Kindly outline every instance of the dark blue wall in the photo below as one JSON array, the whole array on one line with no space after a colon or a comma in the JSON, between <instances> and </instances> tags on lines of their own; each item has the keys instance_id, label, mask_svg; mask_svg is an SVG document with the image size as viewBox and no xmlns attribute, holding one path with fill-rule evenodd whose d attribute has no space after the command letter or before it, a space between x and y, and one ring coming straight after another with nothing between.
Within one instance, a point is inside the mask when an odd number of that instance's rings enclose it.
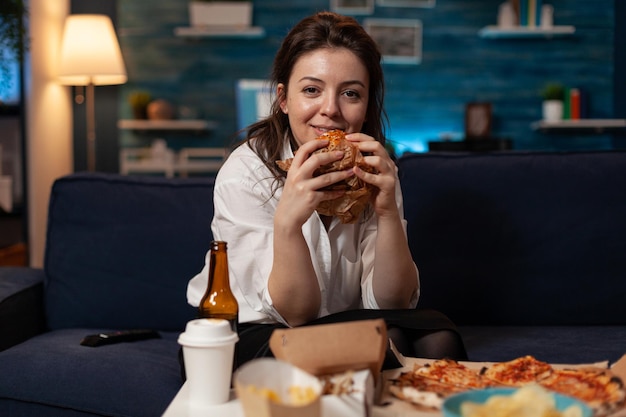
<instances>
[{"instance_id":1,"label":"dark blue wall","mask_svg":"<svg viewBox=\"0 0 626 417\"><path fill-rule=\"evenodd\" d=\"M483 26L495 24L499 0L439 0L434 8L400 8L376 6L373 16L356 16L361 22L365 18L408 18L421 20L423 25L423 57L420 65L385 65L387 92L386 106L390 119L389 136L399 152L424 150L425 143L448 131L457 137L462 137L465 102L488 101L493 104L493 135L512 138L515 149L546 150L577 149L610 149L614 145L610 135L546 134L532 131L529 124L541 118L541 99L538 93L546 82L557 80L569 85L582 87L589 92L590 118L610 118L618 116L615 111L614 58L616 10L615 0L553 0L555 25L575 25L577 34L568 38L513 40L491 40L480 38L477 33ZM329 0L254 0L254 25L265 27L266 36L259 39L229 39L207 38L196 41L173 36L175 27L188 25L187 0L148 2L140 0L124 0L117 3L117 24L130 81L119 89L120 118L131 118L126 96L133 90L148 90L156 97L165 98L179 106L193 107L204 118L219 121L219 127L209 135L172 137L169 141L170 147L195 146L220 146L228 143L236 128L235 82L241 78L266 78L275 52L288 29L304 16L329 7ZM155 137L120 132L120 146L147 145Z\"/></svg>"},{"instance_id":2,"label":"dark blue wall","mask_svg":"<svg viewBox=\"0 0 626 417\"><path fill-rule=\"evenodd\" d=\"M626 82L624 82L624 74L626 74L626 24L626 2L622 1L616 1L615 6L615 28L614 39L615 43L614 54L615 59L614 72L614 102L615 116L618 118L626 118ZM614 145L626 150L626 130L621 130L614 136Z\"/></svg>"}]
</instances>

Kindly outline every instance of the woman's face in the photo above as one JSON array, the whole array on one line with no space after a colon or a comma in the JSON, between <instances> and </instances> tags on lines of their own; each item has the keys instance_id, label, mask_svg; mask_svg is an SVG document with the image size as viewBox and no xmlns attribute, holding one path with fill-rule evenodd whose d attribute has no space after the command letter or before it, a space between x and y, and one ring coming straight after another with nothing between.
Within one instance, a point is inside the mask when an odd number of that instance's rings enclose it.
<instances>
[{"instance_id":1,"label":"woman's face","mask_svg":"<svg viewBox=\"0 0 626 417\"><path fill-rule=\"evenodd\" d=\"M360 132L364 122L368 104L369 80L369 73L357 56L345 48L322 48L306 54L299 58L294 66L287 86L281 83L277 86L278 97L282 97L281 106L282 111L287 114L292 132L299 145L315 139L324 132L334 129L340 129L348 133Z\"/></svg>"}]
</instances>

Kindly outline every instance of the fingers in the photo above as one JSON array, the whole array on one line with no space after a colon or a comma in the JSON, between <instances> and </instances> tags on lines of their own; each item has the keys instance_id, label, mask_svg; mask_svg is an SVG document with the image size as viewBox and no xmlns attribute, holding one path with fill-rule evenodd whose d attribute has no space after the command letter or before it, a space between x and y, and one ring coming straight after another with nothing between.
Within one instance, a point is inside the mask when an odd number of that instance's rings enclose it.
<instances>
[{"instance_id":1,"label":"fingers","mask_svg":"<svg viewBox=\"0 0 626 417\"><path fill-rule=\"evenodd\" d=\"M315 151L328 145L329 140L315 140L303 144L296 153L288 172L281 200L289 201L289 206L295 220L299 222L305 220L321 201L337 198L342 195L345 191L332 190L332 185L354 175L353 169L314 176L315 171L321 166L340 160L344 157L344 152L340 151L314 153Z\"/></svg>"},{"instance_id":2,"label":"fingers","mask_svg":"<svg viewBox=\"0 0 626 417\"><path fill-rule=\"evenodd\" d=\"M354 133L346 136L346 138L358 146L359 149L364 156L365 163L374 168L382 175L395 174L396 170L396 165L383 145L372 137L362 133ZM372 182L374 180L373 175L375 174L370 174L369 178ZM360 174L358 176L365 180Z\"/></svg>"},{"instance_id":3,"label":"fingers","mask_svg":"<svg viewBox=\"0 0 626 417\"><path fill-rule=\"evenodd\" d=\"M307 160L308 160L312 153L319 149L326 147L329 143L329 140L315 140L304 143L297 151L294 156L293 162L299 166L303 164Z\"/></svg>"},{"instance_id":4,"label":"fingers","mask_svg":"<svg viewBox=\"0 0 626 417\"><path fill-rule=\"evenodd\" d=\"M349 178L354 176L354 168L352 167L342 171L336 171L328 173L323 174L315 177L311 179L311 183L312 187L316 190L332 190L334 185L336 185Z\"/></svg>"},{"instance_id":5,"label":"fingers","mask_svg":"<svg viewBox=\"0 0 626 417\"><path fill-rule=\"evenodd\" d=\"M344 152L340 151L324 152L314 153L315 151L328 145L328 140L318 140L308 142L299 148L295 155L290 170L289 168L288 177L303 179L312 178L316 170L322 166L327 165L340 160L344 157Z\"/></svg>"}]
</instances>

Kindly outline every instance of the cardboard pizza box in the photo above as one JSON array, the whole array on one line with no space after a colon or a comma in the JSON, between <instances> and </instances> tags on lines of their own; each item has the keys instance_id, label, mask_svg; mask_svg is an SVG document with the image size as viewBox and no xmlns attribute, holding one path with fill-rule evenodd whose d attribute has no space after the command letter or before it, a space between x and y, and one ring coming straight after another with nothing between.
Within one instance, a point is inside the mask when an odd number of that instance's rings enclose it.
<instances>
[{"instance_id":1,"label":"cardboard pizza box","mask_svg":"<svg viewBox=\"0 0 626 417\"><path fill-rule=\"evenodd\" d=\"M290 363L316 376L332 374L350 370L355 371L369 369L375 379L378 379L384 359L387 346L387 329L383 319L319 325L275 330L270 338L270 348L275 357Z\"/></svg>"},{"instance_id":2,"label":"cardboard pizza box","mask_svg":"<svg viewBox=\"0 0 626 417\"><path fill-rule=\"evenodd\" d=\"M389 380L395 378L401 373L413 370L415 365L421 366L434 360L430 359L406 357L399 353L391 342L391 348L398 360L404 366L401 368L387 370L382 373L381 390L377 404L384 404L384 407L379 407L380 410L384 410L384 414L390 416L423 417L438 417L442 415L441 411L419 407L397 398L388 392ZM550 364L556 368L589 368L610 369L616 376L620 378L626 383L626 354L613 364L611 364L607 361L602 361L594 363L576 364ZM462 361L461 363L470 368L475 369L481 369L494 363L490 362L466 362ZM626 417L626 404L620 409L606 417Z\"/></svg>"}]
</instances>

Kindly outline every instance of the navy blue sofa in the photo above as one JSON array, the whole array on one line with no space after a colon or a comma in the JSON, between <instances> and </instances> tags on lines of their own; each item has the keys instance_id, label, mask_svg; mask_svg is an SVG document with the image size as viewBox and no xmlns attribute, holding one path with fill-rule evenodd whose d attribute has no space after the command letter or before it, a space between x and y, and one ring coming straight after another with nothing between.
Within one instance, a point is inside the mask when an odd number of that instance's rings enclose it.
<instances>
[{"instance_id":1,"label":"navy blue sofa","mask_svg":"<svg viewBox=\"0 0 626 417\"><path fill-rule=\"evenodd\" d=\"M626 152L562 153L501 153L485 154L419 154L403 156L398 160L409 228L409 242L423 281L420 306L435 308L449 315L459 326L471 360L502 361L529 353L549 362L578 363L619 359L626 350ZM80 173L56 180L51 194L44 270L0 267L0 416L160 416L181 386L176 337L195 313L185 302L186 282L202 268L211 236L212 180L207 178L173 179ZM162 338L93 348L79 345L84 336L105 331L140 328L157 329Z\"/></svg>"}]
</instances>

